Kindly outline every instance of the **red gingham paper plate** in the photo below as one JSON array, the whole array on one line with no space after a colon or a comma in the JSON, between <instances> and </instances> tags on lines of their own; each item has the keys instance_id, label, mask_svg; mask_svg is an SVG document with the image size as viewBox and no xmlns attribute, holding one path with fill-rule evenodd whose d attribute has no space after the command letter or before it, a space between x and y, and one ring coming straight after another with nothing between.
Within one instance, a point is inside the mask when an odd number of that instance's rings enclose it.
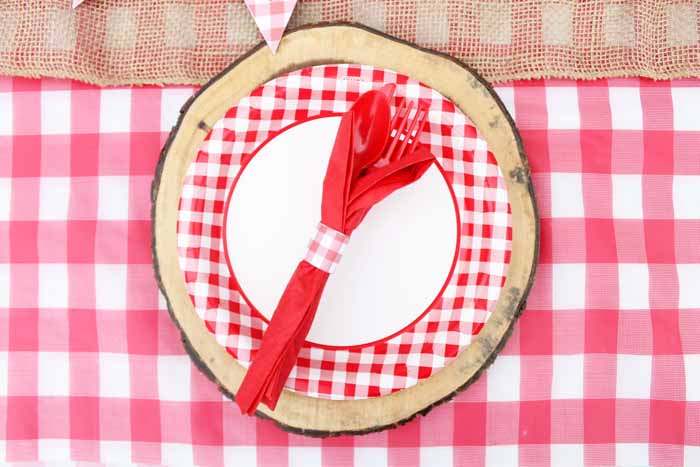
<instances>
[{"instance_id":1,"label":"red gingham paper plate","mask_svg":"<svg viewBox=\"0 0 700 467\"><path fill-rule=\"evenodd\" d=\"M506 188L496 161L471 121L452 103L431 88L397 73L362 65L323 65L290 72L264 84L230 108L207 135L186 175L180 201L177 236L180 266L184 273L188 292L198 314L219 343L246 368L260 345L267 322L247 300L229 270L224 249L224 216L226 200L234 181L258 146L296 122L317 116L346 111L361 93L388 83L398 84L394 105L403 97L422 100L430 105L429 122L420 141L429 146L444 174L456 199L460 230L457 260L441 294L421 317L398 333L365 345L337 349L306 342L286 384L286 388L311 396L336 399L357 399L385 395L411 386L442 368L465 348L484 325L505 281L510 258L512 233L510 209Z\"/></svg>"}]
</instances>

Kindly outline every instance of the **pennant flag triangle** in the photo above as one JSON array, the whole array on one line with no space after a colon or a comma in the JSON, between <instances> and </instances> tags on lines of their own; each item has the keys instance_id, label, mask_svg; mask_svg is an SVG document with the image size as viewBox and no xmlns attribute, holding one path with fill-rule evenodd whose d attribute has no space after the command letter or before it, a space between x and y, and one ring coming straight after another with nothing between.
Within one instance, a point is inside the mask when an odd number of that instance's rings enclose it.
<instances>
[{"instance_id":1,"label":"pennant flag triangle","mask_svg":"<svg viewBox=\"0 0 700 467\"><path fill-rule=\"evenodd\" d=\"M244 0L264 38L270 48L275 53L296 4L298 0Z\"/></svg>"}]
</instances>

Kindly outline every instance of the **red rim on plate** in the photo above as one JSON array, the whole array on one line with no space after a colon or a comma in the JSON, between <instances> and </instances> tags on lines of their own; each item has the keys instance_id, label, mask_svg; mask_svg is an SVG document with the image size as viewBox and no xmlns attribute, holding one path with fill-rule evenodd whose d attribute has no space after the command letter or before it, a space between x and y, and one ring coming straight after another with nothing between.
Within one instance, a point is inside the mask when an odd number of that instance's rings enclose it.
<instances>
[{"instance_id":1,"label":"red rim on plate","mask_svg":"<svg viewBox=\"0 0 700 467\"><path fill-rule=\"evenodd\" d=\"M450 274L432 305L414 321L400 331L377 341L355 346L337 347L306 342L285 387L310 396L338 399L354 399L385 395L411 386L442 368L472 341L486 322L504 284L510 259L512 234L510 208L505 184L495 159L471 121L449 101L433 90L403 75L363 65L321 65L285 74L261 86L228 110L208 134L185 177L178 213L178 253L188 291L197 313L220 344L244 366L248 366L261 341L268 322L249 302L235 279L227 257L225 233L227 205L236 181L247 164L264 144L285 130L301 122L345 111L361 93L388 83L398 84L396 97L418 98L430 104L429 123L420 141L429 146L451 191L458 216L458 247Z\"/></svg>"},{"instance_id":2,"label":"red rim on plate","mask_svg":"<svg viewBox=\"0 0 700 467\"><path fill-rule=\"evenodd\" d=\"M332 345L316 342L311 339L307 339L308 346L329 350L355 350L385 342L402 333L422 319L433 307L442 295L454 271L459 255L461 227L460 222L456 222L456 232L454 252L448 274L430 304L417 317L397 331L378 339L351 345ZM271 141L282 133L304 123L321 118L338 117L343 114L337 113L321 113L321 114L297 121L277 131L273 132L250 154L244 155L241 160L240 169L232 183L224 206L223 239L227 238L228 215L230 211L230 204L238 182L249 164L258 153ZM229 272L237 286L237 290L251 309L251 313L258 317L268 324L270 320L260 312L246 292L244 287L237 278L229 253L228 242L224 240L223 245L224 253ZM451 196L456 219L460 218L460 211L456 196L447 175L440 164L434 163L444 180Z\"/></svg>"}]
</instances>

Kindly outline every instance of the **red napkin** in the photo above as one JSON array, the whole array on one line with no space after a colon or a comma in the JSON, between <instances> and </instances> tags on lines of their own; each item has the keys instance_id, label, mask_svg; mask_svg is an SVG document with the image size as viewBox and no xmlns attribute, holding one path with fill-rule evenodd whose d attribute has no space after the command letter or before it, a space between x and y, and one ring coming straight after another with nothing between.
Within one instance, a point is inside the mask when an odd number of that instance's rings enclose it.
<instances>
[{"instance_id":1,"label":"red napkin","mask_svg":"<svg viewBox=\"0 0 700 467\"><path fill-rule=\"evenodd\" d=\"M296 268L279 302L260 346L235 397L242 413L252 415L261 401L274 411L282 390L310 328L324 288L330 273L322 270L303 259ZM343 114L324 180L320 223L345 235L349 236L362 221L371 208L394 191L419 179L434 161L432 154L419 143L411 153L380 167L373 166L361 171L353 170L353 121L355 117L352 109Z\"/></svg>"}]
</instances>

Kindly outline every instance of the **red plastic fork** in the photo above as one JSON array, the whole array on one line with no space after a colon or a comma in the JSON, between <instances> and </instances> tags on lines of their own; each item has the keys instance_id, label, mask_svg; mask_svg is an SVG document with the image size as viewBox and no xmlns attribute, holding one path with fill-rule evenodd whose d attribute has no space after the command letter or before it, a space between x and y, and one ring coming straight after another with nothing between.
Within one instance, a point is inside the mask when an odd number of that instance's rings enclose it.
<instances>
[{"instance_id":1,"label":"red plastic fork","mask_svg":"<svg viewBox=\"0 0 700 467\"><path fill-rule=\"evenodd\" d=\"M404 98L400 103L392 119L391 124L390 136L391 142L382 159L388 162L397 160L408 154L414 150L418 143L419 137L423 130L427 121L428 113L428 108L420 103L417 106L414 101L407 102ZM415 105L417 110L411 119L409 117Z\"/></svg>"}]
</instances>

